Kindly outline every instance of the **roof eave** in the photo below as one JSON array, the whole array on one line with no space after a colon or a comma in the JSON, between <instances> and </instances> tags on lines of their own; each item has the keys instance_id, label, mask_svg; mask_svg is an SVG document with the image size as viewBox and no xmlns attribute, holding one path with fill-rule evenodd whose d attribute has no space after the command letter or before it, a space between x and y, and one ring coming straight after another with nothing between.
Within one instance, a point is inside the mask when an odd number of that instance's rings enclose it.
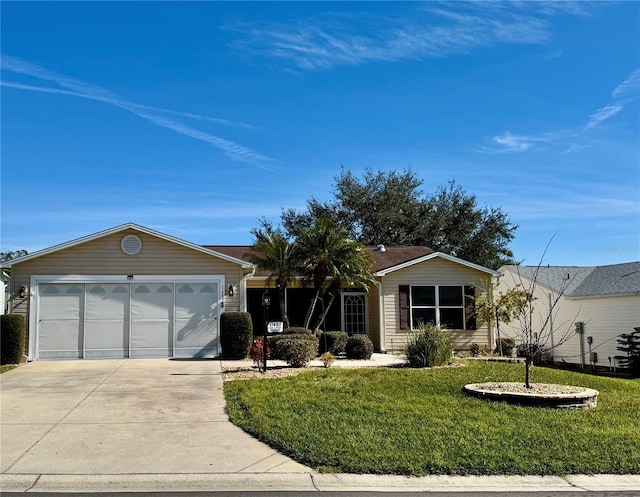
<instances>
[{"instance_id":1,"label":"roof eave","mask_svg":"<svg viewBox=\"0 0 640 497\"><path fill-rule=\"evenodd\" d=\"M499 272L471 262L440 252L434 252L424 256L378 271L373 274L377 277L382 277L392 272L406 268L435 258L440 257L446 260L466 266L476 270L484 272L496 277L501 276Z\"/></svg>"},{"instance_id":2,"label":"roof eave","mask_svg":"<svg viewBox=\"0 0 640 497\"><path fill-rule=\"evenodd\" d=\"M133 223L127 223L89 235L43 249L3 263L2 267L11 268L13 265L50 254L85 243L129 229L154 236L179 245L237 264L244 268L253 269L255 265L246 261L229 256L186 241Z\"/></svg>"}]
</instances>

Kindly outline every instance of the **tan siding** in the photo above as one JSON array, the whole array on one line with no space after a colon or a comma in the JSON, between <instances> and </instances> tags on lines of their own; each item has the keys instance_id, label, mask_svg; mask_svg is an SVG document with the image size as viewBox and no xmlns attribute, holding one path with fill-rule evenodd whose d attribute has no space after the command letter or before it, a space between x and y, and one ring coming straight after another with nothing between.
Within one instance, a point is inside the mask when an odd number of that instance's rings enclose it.
<instances>
[{"instance_id":1,"label":"tan siding","mask_svg":"<svg viewBox=\"0 0 640 497\"><path fill-rule=\"evenodd\" d=\"M126 230L110 235L14 265L12 271L14 289L24 285L29 288L31 275L124 275L129 274L138 275L224 275L226 286L239 283L243 275L243 270L241 266L135 230ZM128 234L138 235L142 242L142 249L137 255L130 256L123 253L120 246L121 239ZM29 302L18 298L13 303L12 312L24 315L28 321L29 309ZM236 311L240 309L240 299L237 295L233 297L225 297L224 303L226 311Z\"/></svg>"},{"instance_id":2,"label":"tan siding","mask_svg":"<svg viewBox=\"0 0 640 497\"><path fill-rule=\"evenodd\" d=\"M400 351L406 343L408 332L400 329L398 291L399 285L466 285L477 284L481 281L490 277L488 274L460 264L439 258L435 258L391 273L383 278L383 289L386 349L396 352ZM490 336L488 326L481 326L477 330L459 331L452 331L455 350L468 350L472 343L477 343L481 348L489 347Z\"/></svg>"},{"instance_id":3,"label":"tan siding","mask_svg":"<svg viewBox=\"0 0 640 497\"><path fill-rule=\"evenodd\" d=\"M592 350L598 354L597 366L609 366L608 358L621 354L616 350L618 336L623 333L630 333L635 326L640 326L640 296L634 296L609 296L586 298L562 298L553 313L553 327L554 343L557 344L561 337L568 332L571 336L565 343L556 347L553 354L555 362L581 363L580 335L574 333L576 320L584 323L584 340L585 364L589 364L589 348L586 337L593 337ZM532 327L534 332L540 330L542 323L549 311L548 296L551 291L539 285L534 293L536 297ZM518 322L510 325L501 325L504 335L514 337L518 341L522 340ZM499 289L504 292L506 288L514 284L508 269L506 275L501 280ZM523 278L526 286L530 280Z\"/></svg>"}]
</instances>

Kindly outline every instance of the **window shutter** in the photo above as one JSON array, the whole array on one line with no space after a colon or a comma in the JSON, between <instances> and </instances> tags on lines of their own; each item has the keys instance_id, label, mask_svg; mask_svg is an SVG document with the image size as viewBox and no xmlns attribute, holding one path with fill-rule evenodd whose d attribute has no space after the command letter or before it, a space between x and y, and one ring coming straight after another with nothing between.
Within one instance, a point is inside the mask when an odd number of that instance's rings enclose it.
<instances>
[{"instance_id":1,"label":"window shutter","mask_svg":"<svg viewBox=\"0 0 640 497\"><path fill-rule=\"evenodd\" d=\"M475 306L475 286L464 286L465 302L465 312L466 330L476 330L477 328Z\"/></svg>"},{"instance_id":2,"label":"window shutter","mask_svg":"<svg viewBox=\"0 0 640 497\"><path fill-rule=\"evenodd\" d=\"M409 295L410 287L407 285L400 285L399 288L399 310L400 330L408 330L410 327L410 308Z\"/></svg>"}]
</instances>

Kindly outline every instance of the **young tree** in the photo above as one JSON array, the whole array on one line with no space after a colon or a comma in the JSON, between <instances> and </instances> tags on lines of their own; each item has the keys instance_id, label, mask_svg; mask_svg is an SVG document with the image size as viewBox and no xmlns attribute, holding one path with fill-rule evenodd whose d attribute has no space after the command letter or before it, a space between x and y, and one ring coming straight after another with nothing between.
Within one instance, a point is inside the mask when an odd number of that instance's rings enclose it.
<instances>
[{"instance_id":1,"label":"young tree","mask_svg":"<svg viewBox=\"0 0 640 497\"><path fill-rule=\"evenodd\" d=\"M304 327L309 328L319 299L324 299L325 295L329 292L329 300L322 313L313 325L313 329L318 329L324 320L332 304L344 285L361 287L366 290L373 281L373 262L364 245L349 238L347 232L331 219L321 218L308 228L301 228L296 241L304 270L305 278L313 283L315 294L311 301L305 318Z\"/></svg>"},{"instance_id":2,"label":"young tree","mask_svg":"<svg viewBox=\"0 0 640 497\"><path fill-rule=\"evenodd\" d=\"M519 342L518 354L525 359L525 387L530 388L530 374L532 365L536 364L544 356L563 344L576 335L577 331L575 326L577 315L571 319L564 322L557 322L557 315L562 299L573 280L572 276L568 274L552 285L542 277L546 269L542 264L551 240L545 250L537 266L530 267L522 266L515 266L516 277L515 282L516 287L521 287L525 293L525 301L518 311L516 331ZM540 306L536 309L536 292L539 285L544 282L546 287L545 292L548 299L540 299Z\"/></svg>"},{"instance_id":3,"label":"young tree","mask_svg":"<svg viewBox=\"0 0 640 497\"><path fill-rule=\"evenodd\" d=\"M289 328L290 324L285 305L285 292L295 276L299 274L302 268L298 248L295 242L291 242L287 236L280 230L275 228L269 223L263 219L260 228L253 229L252 233L256 240L253 246L255 253L249 259L260 268L271 272L267 282L275 281L279 294L279 303L281 316L285 328Z\"/></svg>"},{"instance_id":4,"label":"young tree","mask_svg":"<svg viewBox=\"0 0 640 497\"><path fill-rule=\"evenodd\" d=\"M445 187L441 187L432 195L425 195L421 189L423 183L412 170L383 172L366 169L361 180L348 170L343 170L335 177L334 200L322 203L312 197L308 202L306 211L300 212L290 209L282 212L282 224L289 234L295 235L300 228L308 228L319 218L329 218L344 228L350 237L366 245L384 244L397 246L424 245L493 269L513 262L513 255L508 246L517 228L499 208L477 206L476 196L466 192L452 181Z\"/></svg>"},{"instance_id":5,"label":"young tree","mask_svg":"<svg viewBox=\"0 0 640 497\"><path fill-rule=\"evenodd\" d=\"M500 323L509 324L519 317L528 303L531 296L519 284L512 288L508 288L504 293L498 291L498 283L492 281L486 280L476 286L475 306L476 318L479 324L495 325L497 346L500 356L503 356L503 345L500 334Z\"/></svg>"}]
</instances>

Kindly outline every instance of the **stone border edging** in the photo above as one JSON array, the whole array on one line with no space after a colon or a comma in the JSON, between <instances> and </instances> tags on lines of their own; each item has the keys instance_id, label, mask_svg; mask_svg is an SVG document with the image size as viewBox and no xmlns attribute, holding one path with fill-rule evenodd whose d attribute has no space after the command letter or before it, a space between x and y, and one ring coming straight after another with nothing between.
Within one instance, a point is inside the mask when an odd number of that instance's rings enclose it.
<instances>
[{"instance_id":1,"label":"stone border edging","mask_svg":"<svg viewBox=\"0 0 640 497\"><path fill-rule=\"evenodd\" d=\"M598 391L593 389L585 388L581 391L574 393L557 394L547 393L524 393L505 391L496 391L482 388L482 384L468 384L463 387L463 391L467 394L482 399L494 401L502 401L513 404L523 405L537 407L546 407L572 409L587 409L596 407L597 401Z\"/></svg>"}]
</instances>

